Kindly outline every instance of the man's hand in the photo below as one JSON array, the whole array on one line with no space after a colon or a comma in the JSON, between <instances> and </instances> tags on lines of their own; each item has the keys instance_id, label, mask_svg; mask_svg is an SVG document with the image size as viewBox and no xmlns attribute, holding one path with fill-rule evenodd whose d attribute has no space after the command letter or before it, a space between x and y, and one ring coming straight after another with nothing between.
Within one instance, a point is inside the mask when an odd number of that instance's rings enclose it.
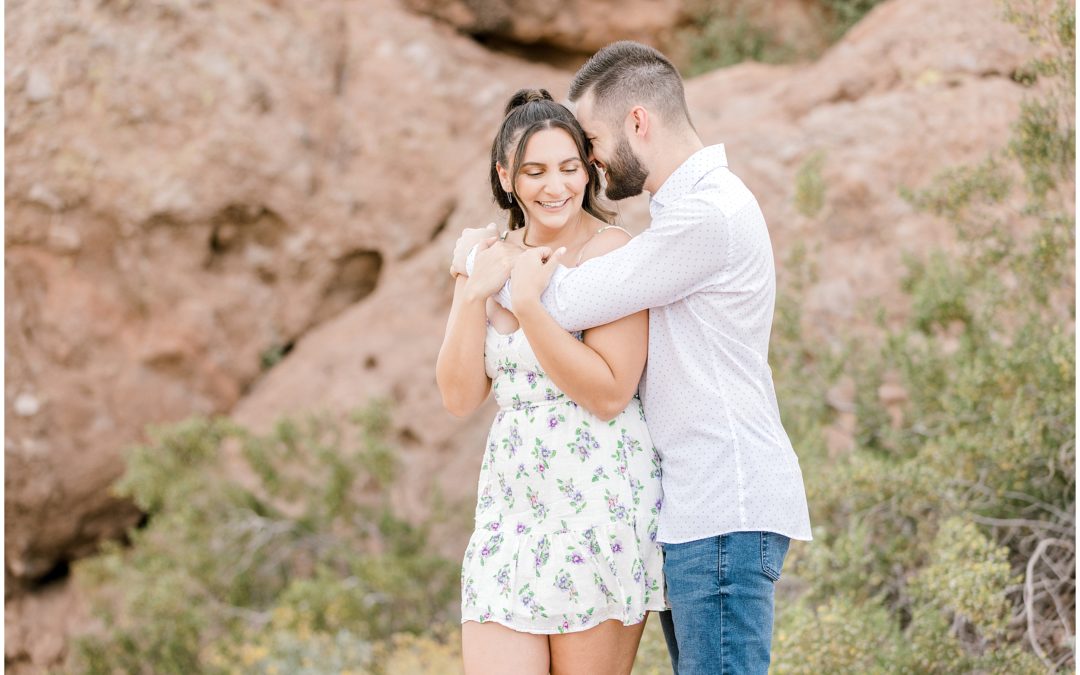
<instances>
[{"instance_id":1,"label":"man's hand","mask_svg":"<svg viewBox=\"0 0 1080 675\"><path fill-rule=\"evenodd\" d=\"M451 276L462 275L467 275L466 262L469 253L473 247L482 242L490 239L493 244L498 229L494 223L489 223L485 228L467 228L463 230L455 245L450 271Z\"/></svg>"},{"instance_id":2,"label":"man's hand","mask_svg":"<svg viewBox=\"0 0 1080 675\"><path fill-rule=\"evenodd\" d=\"M516 311L530 302L537 302L547 286L554 271L565 251L564 247L553 252L547 247L538 247L529 250L519 256L515 263L510 277L511 281L511 302Z\"/></svg>"}]
</instances>

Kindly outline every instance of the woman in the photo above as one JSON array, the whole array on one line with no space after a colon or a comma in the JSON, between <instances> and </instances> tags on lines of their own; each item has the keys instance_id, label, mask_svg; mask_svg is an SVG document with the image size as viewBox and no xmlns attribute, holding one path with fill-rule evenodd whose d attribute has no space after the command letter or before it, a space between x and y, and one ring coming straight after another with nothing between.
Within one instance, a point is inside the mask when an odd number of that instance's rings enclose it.
<instances>
[{"instance_id":1,"label":"woman","mask_svg":"<svg viewBox=\"0 0 1080 675\"><path fill-rule=\"evenodd\" d=\"M523 323L491 298L504 287L518 255L534 247L567 248L564 260L578 263L623 245L630 235L608 224L613 215L598 204L599 176L588 160L587 139L572 114L543 90L521 90L511 100L491 153L491 185L496 203L509 212L509 229L499 242L487 241L476 254L469 277L458 276L444 340L437 363L437 380L446 408L458 416L472 413L492 391L500 408L492 425L480 473L475 529L466 551L462 577L463 653L467 675L491 673L629 674L648 612L664 609L661 555L655 536L661 499L659 459L649 437L636 391L647 355L648 321L647 311L574 335L535 320ZM538 359L529 339L544 340L546 353L558 352L559 358Z\"/></svg>"}]
</instances>

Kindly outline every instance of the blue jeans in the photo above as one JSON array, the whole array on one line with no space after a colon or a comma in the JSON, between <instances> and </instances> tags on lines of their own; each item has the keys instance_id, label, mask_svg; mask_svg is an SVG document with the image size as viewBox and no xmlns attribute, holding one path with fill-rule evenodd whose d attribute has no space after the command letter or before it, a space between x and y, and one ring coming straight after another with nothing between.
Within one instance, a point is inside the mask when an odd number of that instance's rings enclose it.
<instances>
[{"instance_id":1,"label":"blue jeans","mask_svg":"<svg viewBox=\"0 0 1080 675\"><path fill-rule=\"evenodd\" d=\"M665 577L671 611L661 613L661 621L676 675L765 675L769 669L774 609L774 584L779 579L790 541L787 537L775 533L754 531L732 533L679 544L663 544Z\"/></svg>"}]
</instances>

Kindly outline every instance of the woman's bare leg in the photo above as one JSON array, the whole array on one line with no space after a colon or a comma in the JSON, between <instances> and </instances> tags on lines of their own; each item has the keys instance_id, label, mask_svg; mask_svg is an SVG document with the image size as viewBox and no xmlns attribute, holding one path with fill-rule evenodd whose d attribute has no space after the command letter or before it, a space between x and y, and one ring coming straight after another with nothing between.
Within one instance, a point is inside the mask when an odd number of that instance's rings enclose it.
<instances>
[{"instance_id":1,"label":"woman's bare leg","mask_svg":"<svg viewBox=\"0 0 1080 675\"><path fill-rule=\"evenodd\" d=\"M548 675L550 660L548 636L519 632L493 622L480 623L473 621L467 621L462 624L462 651L466 675L505 675L510 673L525 675Z\"/></svg>"},{"instance_id":2,"label":"woman's bare leg","mask_svg":"<svg viewBox=\"0 0 1080 675\"><path fill-rule=\"evenodd\" d=\"M646 621L626 627L619 620L607 620L593 628L580 632L551 636L551 675L630 675Z\"/></svg>"}]
</instances>

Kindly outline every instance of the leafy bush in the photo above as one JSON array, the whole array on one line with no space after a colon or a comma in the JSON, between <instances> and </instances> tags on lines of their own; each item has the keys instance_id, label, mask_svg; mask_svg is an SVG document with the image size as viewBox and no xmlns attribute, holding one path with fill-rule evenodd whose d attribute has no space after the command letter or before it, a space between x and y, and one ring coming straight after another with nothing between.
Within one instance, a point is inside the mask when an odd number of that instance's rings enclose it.
<instances>
[{"instance_id":1,"label":"leafy bush","mask_svg":"<svg viewBox=\"0 0 1080 675\"><path fill-rule=\"evenodd\" d=\"M782 43L764 27L758 25L749 18L745 5L741 3L716 3L702 2L693 13L694 17L689 27L680 32L678 42L685 44L687 53L685 59L688 63L684 70L687 77L750 60L767 63L781 63L793 60L795 53L791 47Z\"/></svg>"},{"instance_id":2,"label":"leafy bush","mask_svg":"<svg viewBox=\"0 0 1080 675\"><path fill-rule=\"evenodd\" d=\"M836 344L792 346L800 324L797 301L779 304L773 354L785 423L800 453L815 526L815 542L793 549L787 573L808 583L796 602L780 607L774 654L777 672L1033 673L1075 668L1075 398L1073 152L1073 81L1064 87L1047 86L1041 99L1024 104L1007 150L978 165L944 171L925 189L904 191L909 202L955 226L957 247L910 260L903 284L912 308L903 326L880 325L881 341L851 334ZM1052 14L1012 19L1055 35L1046 41L1062 50L1027 68L1043 77L1072 77L1072 5L1058 1ZM854 450L828 453L822 437L840 413L827 404L825 393L843 377L856 383ZM797 299L807 274L796 273L790 292ZM885 382L902 391L899 401L882 396Z\"/></svg>"},{"instance_id":3,"label":"leafy bush","mask_svg":"<svg viewBox=\"0 0 1080 675\"><path fill-rule=\"evenodd\" d=\"M132 498L148 515L148 526L130 532L131 547L112 546L76 567L76 578L96 601L96 610L109 632L80 639L73 666L81 673L177 673L276 672L281 673L380 672L382 661L398 657L394 635L425 632L452 619L458 588L458 565L431 553L426 539L432 522L414 526L392 515L386 491L393 477L393 450L386 444L387 414L381 405L354 414L351 427L312 417L305 424L282 420L270 435L256 435L225 420L194 419L153 433L151 443L133 450L117 492ZM428 637L429 644L444 648L439 640ZM242 481L227 476L250 476Z\"/></svg>"},{"instance_id":4,"label":"leafy bush","mask_svg":"<svg viewBox=\"0 0 1080 675\"><path fill-rule=\"evenodd\" d=\"M830 29L834 40L838 39L867 14L872 9L884 0L822 0L821 3L830 19Z\"/></svg>"},{"instance_id":5,"label":"leafy bush","mask_svg":"<svg viewBox=\"0 0 1080 675\"><path fill-rule=\"evenodd\" d=\"M677 32L669 49L682 64L681 69L687 77L747 61L767 63L783 63L816 58L823 46L836 42L882 0L816 0L810 4L812 26L817 38L801 35L797 42L780 37L775 30L755 18L773 10L766 3L741 0L697 0L688 6L689 21L686 27Z\"/></svg>"},{"instance_id":6,"label":"leafy bush","mask_svg":"<svg viewBox=\"0 0 1080 675\"><path fill-rule=\"evenodd\" d=\"M825 183L822 175L825 159L824 151L818 151L811 154L800 167L796 174L795 195L795 205L798 212L807 217L812 217L818 214L824 206L825 198Z\"/></svg>"}]
</instances>

